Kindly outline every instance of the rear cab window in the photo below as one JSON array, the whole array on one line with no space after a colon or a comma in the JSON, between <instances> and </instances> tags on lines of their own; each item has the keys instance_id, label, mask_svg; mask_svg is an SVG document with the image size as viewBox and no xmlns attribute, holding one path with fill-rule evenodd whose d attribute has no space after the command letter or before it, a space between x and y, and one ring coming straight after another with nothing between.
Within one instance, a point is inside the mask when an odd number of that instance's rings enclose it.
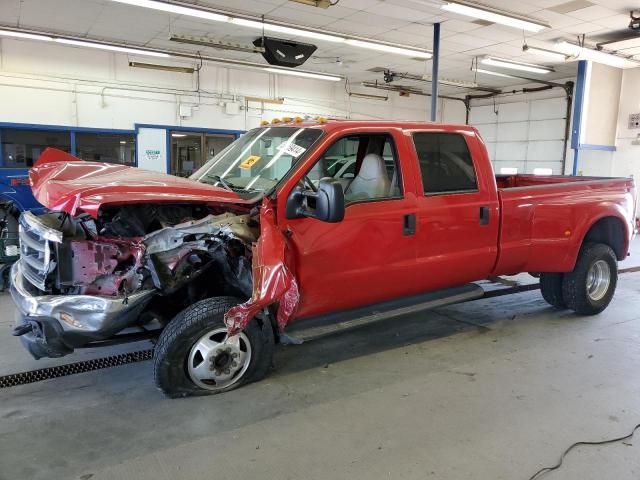
<instances>
[{"instance_id":1,"label":"rear cab window","mask_svg":"<svg viewBox=\"0 0 640 480\"><path fill-rule=\"evenodd\" d=\"M476 171L466 142L463 135L456 133L430 132L417 132L412 135L415 148L417 153L422 179L424 193L428 195L454 193L478 192Z\"/></svg>"}]
</instances>

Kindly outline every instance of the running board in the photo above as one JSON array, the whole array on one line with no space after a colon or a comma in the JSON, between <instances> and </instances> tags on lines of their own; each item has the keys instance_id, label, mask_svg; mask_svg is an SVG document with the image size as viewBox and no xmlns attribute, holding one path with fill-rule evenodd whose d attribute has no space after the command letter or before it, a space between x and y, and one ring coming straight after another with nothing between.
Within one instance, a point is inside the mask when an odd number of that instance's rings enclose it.
<instances>
[{"instance_id":1,"label":"running board","mask_svg":"<svg viewBox=\"0 0 640 480\"><path fill-rule=\"evenodd\" d=\"M383 320L415 313L435 308L471 300L479 299L485 295L484 291L478 284L468 284L463 286L445 289L397 299L354 309L300 320L287 328L286 333L291 343L298 343L315 339L346 330L352 329Z\"/></svg>"}]
</instances>

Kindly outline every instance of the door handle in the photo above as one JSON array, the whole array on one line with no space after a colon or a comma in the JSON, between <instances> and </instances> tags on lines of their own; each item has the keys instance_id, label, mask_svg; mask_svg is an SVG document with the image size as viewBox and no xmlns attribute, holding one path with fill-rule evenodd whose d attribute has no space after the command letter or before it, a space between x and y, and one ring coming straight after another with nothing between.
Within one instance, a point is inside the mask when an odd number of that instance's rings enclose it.
<instances>
[{"instance_id":1,"label":"door handle","mask_svg":"<svg viewBox=\"0 0 640 480\"><path fill-rule=\"evenodd\" d=\"M479 210L479 221L480 225L488 225L490 221L490 211L489 207L485 206L481 206Z\"/></svg>"},{"instance_id":2,"label":"door handle","mask_svg":"<svg viewBox=\"0 0 640 480\"><path fill-rule=\"evenodd\" d=\"M405 236L414 235L416 232L416 213L411 213L413 214L408 214L404 215L403 222L403 235Z\"/></svg>"}]
</instances>

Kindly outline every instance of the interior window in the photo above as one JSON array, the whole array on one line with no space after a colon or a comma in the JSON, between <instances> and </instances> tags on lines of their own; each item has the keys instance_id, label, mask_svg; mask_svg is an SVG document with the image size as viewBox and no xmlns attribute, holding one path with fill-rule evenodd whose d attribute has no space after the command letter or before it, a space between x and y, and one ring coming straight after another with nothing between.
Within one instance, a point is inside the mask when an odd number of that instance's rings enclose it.
<instances>
[{"instance_id":1,"label":"interior window","mask_svg":"<svg viewBox=\"0 0 640 480\"><path fill-rule=\"evenodd\" d=\"M27 168L32 167L35 162L44 150L48 147L54 147L71 154L70 131L46 131L15 129L0 129L0 133L2 154L0 157L4 160L3 167L18 168Z\"/></svg>"},{"instance_id":2,"label":"interior window","mask_svg":"<svg viewBox=\"0 0 640 480\"><path fill-rule=\"evenodd\" d=\"M135 136L132 134L114 134L92 133L78 132L76 135L76 156L84 160L102 162L121 164L131 166L135 166Z\"/></svg>"},{"instance_id":3,"label":"interior window","mask_svg":"<svg viewBox=\"0 0 640 480\"><path fill-rule=\"evenodd\" d=\"M460 134L448 133L436 133L425 132L413 134L413 138L420 165L424 191L427 194L453 192L476 191L477 187L476 175L472 160L464 137Z\"/></svg>"},{"instance_id":4,"label":"interior window","mask_svg":"<svg viewBox=\"0 0 640 480\"><path fill-rule=\"evenodd\" d=\"M372 199L392 198L401 196L400 181L396 152L392 137L385 134L360 134L341 138L327 149L307 174L308 179L317 186L321 178L330 177L337 179L343 186L347 203L356 201Z\"/></svg>"}]
</instances>

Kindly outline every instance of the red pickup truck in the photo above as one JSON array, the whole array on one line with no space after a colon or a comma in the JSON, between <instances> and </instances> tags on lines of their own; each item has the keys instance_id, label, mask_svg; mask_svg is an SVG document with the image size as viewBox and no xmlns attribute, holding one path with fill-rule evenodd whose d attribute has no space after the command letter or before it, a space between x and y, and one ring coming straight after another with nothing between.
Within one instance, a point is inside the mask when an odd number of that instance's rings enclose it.
<instances>
[{"instance_id":1,"label":"red pickup truck","mask_svg":"<svg viewBox=\"0 0 640 480\"><path fill-rule=\"evenodd\" d=\"M47 149L30 172L34 195L52 212L38 216L26 212L21 218L21 257L12 270L12 294L19 315L15 331L35 358L64 356L77 348L159 335L154 352L155 384L168 396L223 392L264 376L269 368L275 343L295 340L295 332L321 334L336 326L352 326L365 319L386 317L483 296L482 288L472 282L493 276L529 272L540 275L542 295L552 305L590 316L605 309L613 296L617 279L617 261L625 259L634 230L636 195L633 179L518 175L494 175L483 141L473 127L405 122L340 121L314 122L273 123L250 131L206 163L189 180L113 164L84 162L57 150Z\"/></svg>"}]
</instances>

